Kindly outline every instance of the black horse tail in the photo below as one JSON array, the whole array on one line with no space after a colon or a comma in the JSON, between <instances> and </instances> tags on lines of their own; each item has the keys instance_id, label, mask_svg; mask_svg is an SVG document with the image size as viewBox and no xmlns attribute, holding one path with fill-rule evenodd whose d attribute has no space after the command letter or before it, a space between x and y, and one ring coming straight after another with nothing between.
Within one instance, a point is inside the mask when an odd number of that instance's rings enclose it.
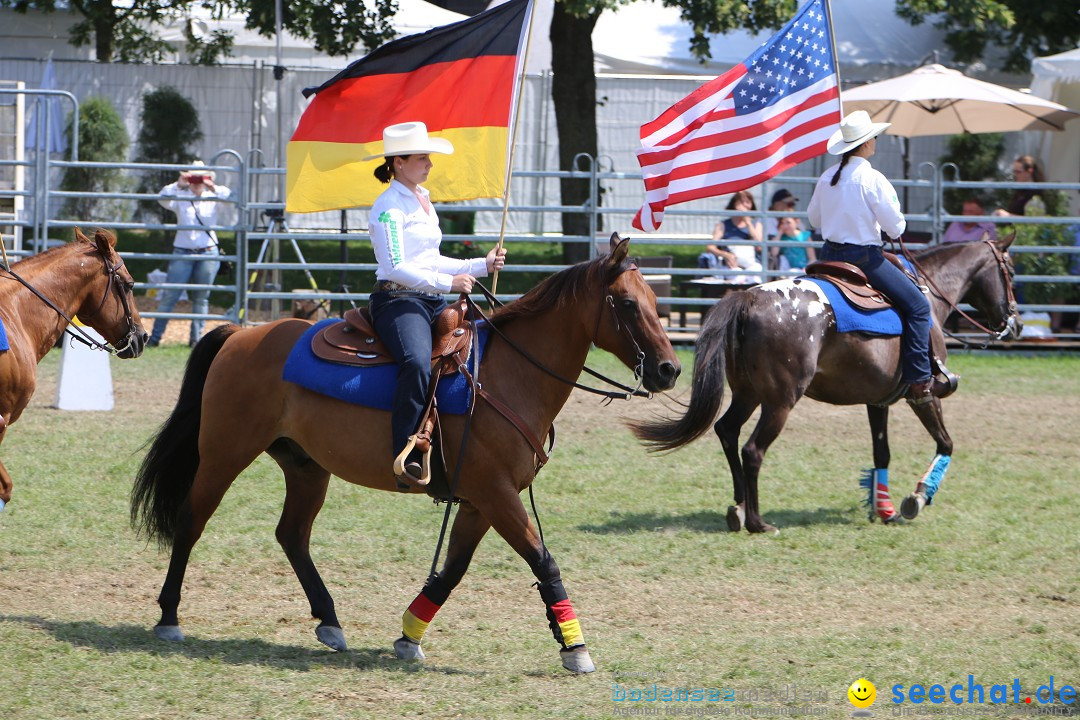
<instances>
[{"instance_id":1,"label":"black horse tail","mask_svg":"<svg viewBox=\"0 0 1080 720\"><path fill-rule=\"evenodd\" d=\"M187 498L199 464L198 443L204 385L211 364L227 339L241 328L235 325L223 325L208 333L197 343L188 360L176 407L157 432L137 474L131 496L131 523L138 533L166 548L171 546L178 524L179 511Z\"/></svg>"},{"instance_id":2,"label":"black horse tail","mask_svg":"<svg viewBox=\"0 0 1080 720\"><path fill-rule=\"evenodd\" d=\"M707 313L696 342L694 371L690 402L684 415L679 418L630 423L630 429L652 452L671 450L684 446L707 432L718 416L723 400L726 372L726 358L729 350L735 347L745 309L751 300L749 292L741 291L728 294Z\"/></svg>"}]
</instances>

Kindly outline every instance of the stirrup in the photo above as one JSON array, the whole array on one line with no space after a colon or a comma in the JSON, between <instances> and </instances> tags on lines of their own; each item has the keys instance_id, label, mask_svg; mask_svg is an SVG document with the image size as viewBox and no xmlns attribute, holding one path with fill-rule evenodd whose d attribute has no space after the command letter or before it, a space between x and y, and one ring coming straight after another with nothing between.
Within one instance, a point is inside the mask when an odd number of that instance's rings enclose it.
<instances>
[{"instance_id":1,"label":"stirrup","mask_svg":"<svg viewBox=\"0 0 1080 720\"><path fill-rule=\"evenodd\" d=\"M406 471L405 465L409 455L415 447L417 435L410 436L404 449L395 459L393 465L393 470L397 483L397 490L406 492L415 487L424 487L428 485L431 477L430 468L431 446L424 452L421 458L421 476L417 478Z\"/></svg>"}]
</instances>

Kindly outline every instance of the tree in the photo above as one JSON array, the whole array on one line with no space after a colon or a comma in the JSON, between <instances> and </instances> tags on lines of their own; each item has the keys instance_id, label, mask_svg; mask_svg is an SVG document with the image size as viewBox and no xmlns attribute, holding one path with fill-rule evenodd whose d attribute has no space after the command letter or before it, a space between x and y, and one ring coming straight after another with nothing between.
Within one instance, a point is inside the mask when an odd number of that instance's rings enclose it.
<instances>
[{"instance_id":1,"label":"tree","mask_svg":"<svg viewBox=\"0 0 1080 720\"><path fill-rule=\"evenodd\" d=\"M79 160L87 162L124 162L130 142L126 129L118 113L108 99L101 97L92 97L81 103L79 119L78 134ZM80 192L107 192L120 190L122 182L122 170L115 168L97 168L71 167L65 171L61 185L62 190ZM69 198L64 208L68 216L85 221L92 220L101 200L85 197ZM71 161L74 113L70 113L66 126L68 145L64 158Z\"/></svg>"},{"instance_id":2,"label":"tree","mask_svg":"<svg viewBox=\"0 0 1080 720\"><path fill-rule=\"evenodd\" d=\"M946 42L958 62L971 63L982 59L988 46L1004 48L1006 53L1002 66L1007 71L1028 72L1032 57L1071 50L1080 44L1080 17L1075 0L897 0L897 14L914 25L929 21L946 32Z\"/></svg>"},{"instance_id":3,"label":"tree","mask_svg":"<svg viewBox=\"0 0 1080 720\"><path fill-rule=\"evenodd\" d=\"M174 88L164 86L143 95L140 130L137 139L136 162L171 164L184 164L196 159L190 147L203 138L197 110L191 102ZM157 194L161 188L176 178L176 171L157 171L143 175L138 191ZM159 203L151 201L150 213L157 219L164 222L170 218L171 212L164 209Z\"/></svg>"},{"instance_id":4,"label":"tree","mask_svg":"<svg viewBox=\"0 0 1080 720\"><path fill-rule=\"evenodd\" d=\"M172 52L172 46L157 36L156 27L182 20L185 26L186 50L193 63L213 66L232 51L232 37L229 32L216 30L204 39L194 34L191 11L197 4L220 15L230 8L229 0L131 0L119 6L111 0L0 0L0 8L11 8L19 13L34 11L49 13L59 10L81 15L81 20L71 27L71 36L67 41L78 47L93 44L99 63L159 63Z\"/></svg>"}]
</instances>

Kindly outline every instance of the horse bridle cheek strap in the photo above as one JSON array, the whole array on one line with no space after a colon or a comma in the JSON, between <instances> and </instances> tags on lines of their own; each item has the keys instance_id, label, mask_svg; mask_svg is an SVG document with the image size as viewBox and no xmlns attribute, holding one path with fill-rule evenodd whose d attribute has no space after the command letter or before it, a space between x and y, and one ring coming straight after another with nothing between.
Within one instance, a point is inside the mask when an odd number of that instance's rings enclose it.
<instances>
[{"instance_id":1,"label":"horse bridle cheek strap","mask_svg":"<svg viewBox=\"0 0 1080 720\"><path fill-rule=\"evenodd\" d=\"M125 318L128 328L125 345L129 344L138 331L133 316L127 292L124 288L119 276L120 271L125 267L122 259L118 257L119 262L115 265L111 263L106 253L99 248L99 253L104 264L108 280L105 290L96 310L86 318L98 316L102 310L111 290L115 287L125 314Z\"/></svg>"}]
</instances>

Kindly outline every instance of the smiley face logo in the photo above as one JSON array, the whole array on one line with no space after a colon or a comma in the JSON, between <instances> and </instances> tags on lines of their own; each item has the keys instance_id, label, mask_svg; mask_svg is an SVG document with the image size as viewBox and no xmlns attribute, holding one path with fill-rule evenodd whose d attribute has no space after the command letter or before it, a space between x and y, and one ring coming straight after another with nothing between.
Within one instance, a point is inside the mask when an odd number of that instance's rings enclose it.
<instances>
[{"instance_id":1,"label":"smiley face logo","mask_svg":"<svg viewBox=\"0 0 1080 720\"><path fill-rule=\"evenodd\" d=\"M851 704L857 708L864 709L873 704L876 698L876 690L874 685L869 681L864 678L860 678L852 683L848 690L848 697Z\"/></svg>"}]
</instances>

